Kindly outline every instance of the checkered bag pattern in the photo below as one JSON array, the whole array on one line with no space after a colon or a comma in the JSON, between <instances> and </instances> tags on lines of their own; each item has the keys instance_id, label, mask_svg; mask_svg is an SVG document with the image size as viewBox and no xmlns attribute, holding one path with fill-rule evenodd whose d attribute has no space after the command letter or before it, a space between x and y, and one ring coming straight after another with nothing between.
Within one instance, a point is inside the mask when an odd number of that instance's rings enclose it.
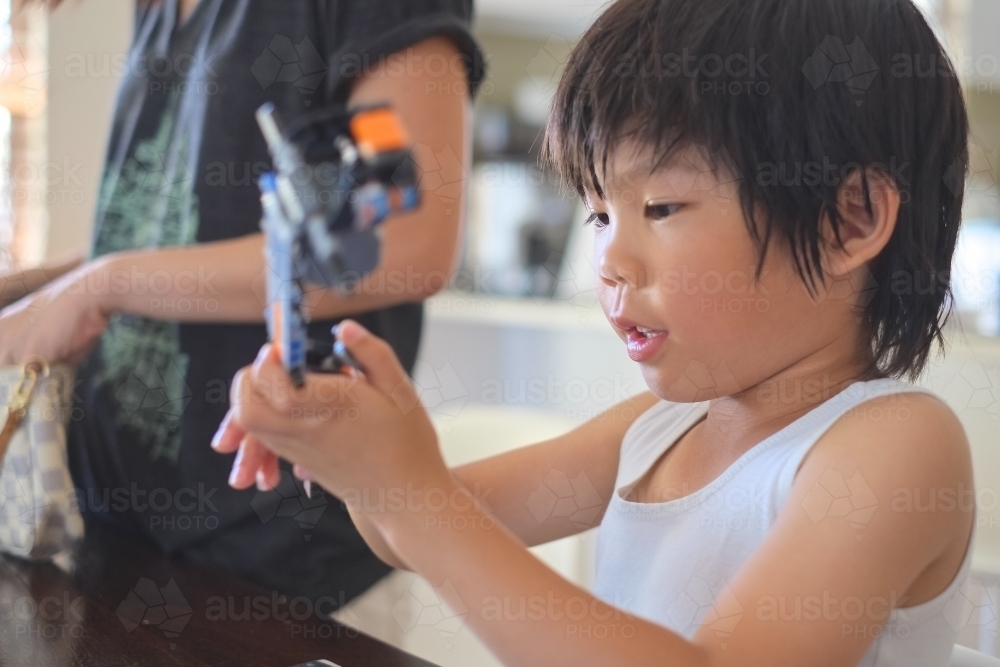
<instances>
[{"instance_id":1,"label":"checkered bag pattern","mask_svg":"<svg viewBox=\"0 0 1000 667\"><path fill-rule=\"evenodd\" d=\"M39 377L24 420L14 434L0 467L0 552L28 559L49 559L69 549L83 534L83 524L68 466L66 426L72 410L73 369L65 366L54 366L47 377ZM3 407L8 405L17 383L22 368L15 366L0 367L0 419L4 419Z\"/></svg>"}]
</instances>

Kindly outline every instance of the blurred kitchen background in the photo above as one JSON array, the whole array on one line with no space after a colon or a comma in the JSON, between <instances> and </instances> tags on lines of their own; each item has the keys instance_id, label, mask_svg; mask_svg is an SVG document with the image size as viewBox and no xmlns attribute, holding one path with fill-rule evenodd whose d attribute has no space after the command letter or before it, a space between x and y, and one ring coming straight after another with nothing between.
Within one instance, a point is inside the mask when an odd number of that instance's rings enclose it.
<instances>
[{"instance_id":1,"label":"blurred kitchen background","mask_svg":"<svg viewBox=\"0 0 1000 667\"><path fill-rule=\"evenodd\" d=\"M581 205L537 165L542 128L561 67L570 48L604 3L593 0L479 0L476 32L488 57L489 75L476 102L474 164L471 173L453 173L443 155L434 171L443 195L468 181L471 197L461 268L451 287L429 301L425 338L416 377L424 402L433 411L449 461L457 464L559 434L644 388L638 372L596 305L588 234ZM114 62L128 45L132 12L129 0L72 0L48 18L39 10L10 11L9 0L0 0L0 34L7 46L0 81L0 224L0 272L87 245L116 80ZM949 355L936 361L923 381L945 397L963 420L973 445L978 489L979 521L974 560L976 576L952 611L962 642L988 652L997 653L997 580L1000 570L1000 209L998 149L1000 145L1000 0L919 0L919 4L948 45L962 77L973 122L971 177L959 252L954 268L957 316L949 330ZM367 630L441 665L497 665L461 622L462 612L441 606L434 590L415 577L385 600L384 626L349 617ZM554 469L531 502L539 521L556 512L579 518L580 526L594 526L587 504L587 483ZM567 577L586 586L592 577L592 532L537 549L537 554Z\"/></svg>"}]
</instances>

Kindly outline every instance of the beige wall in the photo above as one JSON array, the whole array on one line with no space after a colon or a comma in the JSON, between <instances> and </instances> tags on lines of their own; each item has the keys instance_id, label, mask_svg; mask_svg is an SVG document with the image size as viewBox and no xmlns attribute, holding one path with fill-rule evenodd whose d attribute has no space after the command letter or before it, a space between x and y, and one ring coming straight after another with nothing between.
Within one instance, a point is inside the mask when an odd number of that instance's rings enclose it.
<instances>
[{"instance_id":1,"label":"beige wall","mask_svg":"<svg viewBox=\"0 0 1000 667\"><path fill-rule=\"evenodd\" d=\"M974 170L992 170L993 181L1000 181L1000 167L997 163L997 150L1000 145L1000 83L992 84L967 85L966 94L972 133L972 143L970 161Z\"/></svg>"},{"instance_id":2,"label":"beige wall","mask_svg":"<svg viewBox=\"0 0 1000 667\"><path fill-rule=\"evenodd\" d=\"M67 3L51 14L49 24L48 161L52 165L48 186L49 224L46 255L50 257L68 250L88 247L94 210L117 81L115 69L130 40L134 5L131 0L81 0Z\"/></svg>"},{"instance_id":3,"label":"beige wall","mask_svg":"<svg viewBox=\"0 0 1000 667\"><path fill-rule=\"evenodd\" d=\"M562 71L562 64L568 56L573 44L572 39L559 35L540 36L528 35L511 35L479 30L476 35L485 54L488 68L487 77L476 101L480 104L509 108L513 108L516 85L527 77L541 87L550 86L554 88Z\"/></svg>"}]
</instances>

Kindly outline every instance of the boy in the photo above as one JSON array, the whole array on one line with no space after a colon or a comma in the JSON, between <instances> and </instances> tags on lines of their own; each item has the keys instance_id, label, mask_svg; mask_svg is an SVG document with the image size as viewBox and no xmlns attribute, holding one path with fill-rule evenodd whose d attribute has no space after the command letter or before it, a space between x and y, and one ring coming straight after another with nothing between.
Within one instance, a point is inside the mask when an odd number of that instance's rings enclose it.
<instances>
[{"instance_id":1,"label":"boy","mask_svg":"<svg viewBox=\"0 0 1000 667\"><path fill-rule=\"evenodd\" d=\"M242 450L231 481L244 486L281 456L344 500L367 542L386 562L415 570L439 587L446 600L469 610L467 623L507 665L839 666L946 666L956 634L944 613L969 571L974 508L959 502L920 513L895 511L892 497L900 488L959 496L973 486L968 444L958 419L940 400L896 378L919 375L947 316L948 274L961 211L963 185L948 177L967 163L967 118L957 77L903 77L891 66L898 57L947 62L941 46L910 0L620 0L607 9L573 51L557 94L548 129L547 158L586 200L596 227L597 293L610 322L642 370L650 392L564 436L451 471L441 460L432 426L389 348L354 322L343 322L337 334L364 367L366 378L310 377L308 396L295 394L268 347L238 378L233 409L214 441L218 451ZM595 595L562 581L524 548L580 531L564 516L535 521L526 499L551 469L587 477L603 499ZM753 289L767 308L705 308L703 299L720 285L726 294ZM363 501L395 489L414 489L425 500L398 511L375 511ZM357 408L355 420L294 418L325 404L316 396L335 396ZM491 489L488 507L475 506L469 488ZM694 274L696 289L677 289L675 273Z\"/></svg>"}]
</instances>

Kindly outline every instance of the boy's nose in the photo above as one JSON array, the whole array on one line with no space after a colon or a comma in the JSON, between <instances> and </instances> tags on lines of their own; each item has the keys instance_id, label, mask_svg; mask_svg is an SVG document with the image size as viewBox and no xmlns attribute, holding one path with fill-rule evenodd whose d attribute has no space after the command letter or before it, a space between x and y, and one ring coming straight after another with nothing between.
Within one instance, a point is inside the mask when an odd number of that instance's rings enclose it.
<instances>
[{"instance_id":1,"label":"boy's nose","mask_svg":"<svg viewBox=\"0 0 1000 667\"><path fill-rule=\"evenodd\" d=\"M609 287L627 286L633 288L641 288L645 279L643 265L633 246L634 240L628 238L622 231L620 225L610 224L598 238L596 244L596 260L598 276L601 281Z\"/></svg>"}]
</instances>

